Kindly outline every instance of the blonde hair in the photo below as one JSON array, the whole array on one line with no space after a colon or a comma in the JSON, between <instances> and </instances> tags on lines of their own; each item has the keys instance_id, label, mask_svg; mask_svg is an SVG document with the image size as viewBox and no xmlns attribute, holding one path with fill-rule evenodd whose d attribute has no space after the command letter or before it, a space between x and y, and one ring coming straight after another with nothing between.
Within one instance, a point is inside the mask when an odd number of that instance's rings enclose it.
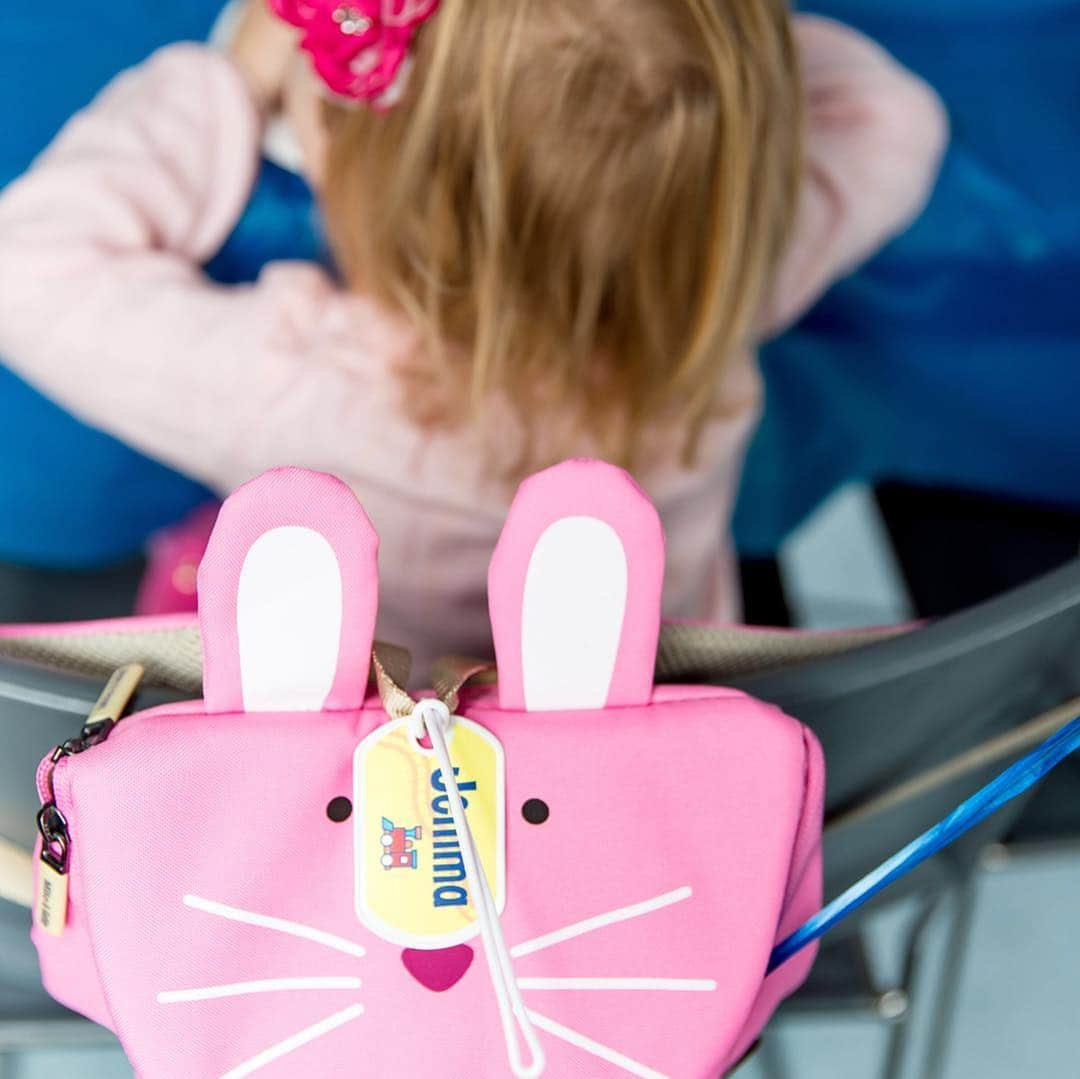
<instances>
[{"instance_id":1,"label":"blonde hair","mask_svg":"<svg viewBox=\"0 0 1080 1079\"><path fill-rule=\"evenodd\" d=\"M800 93L789 11L782 0L446 0L419 34L406 97L387 113L327 106L329 145L322 198L332 245L348 284L399 309L421 332L422 346L402 371L409 410L417 420L444 423L469 416L497 395L537 429L546 414L573 418L566 430L585 436L608 458L630 465L643 428L660 417L681 420L688 450L712 409L727 359L752 343L755 318L792 223L800 163ZM522 469L547 463L532 456L515 464Z\"/></svg>"}]
</instances>

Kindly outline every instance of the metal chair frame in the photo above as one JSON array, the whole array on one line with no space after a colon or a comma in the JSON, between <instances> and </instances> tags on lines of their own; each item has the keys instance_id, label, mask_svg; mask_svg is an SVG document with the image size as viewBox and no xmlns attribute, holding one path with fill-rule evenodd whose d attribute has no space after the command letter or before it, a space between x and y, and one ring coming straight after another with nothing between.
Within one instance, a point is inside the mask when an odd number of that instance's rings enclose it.
<instances>
[{"instance_id":1,"label":"metal chair frame","mask_svg":"<svg viewBox=\"0 0 1080 1079\"><path fill-rule=\"evenodd\" d=\"M891 1027L880 1074L883 1079L901 1079L910 1061L915 999L926 992L931 1023L918 1075L922 1079L943 1079L970 939L980 877L989 868L1015 858L1080 849L1080 839L1013 850L1003 843L987 846L979 857L951 858L947 850L935 859L939 879L924 886L902 950L902 972L896 984L883 987L874 980L867 957L862 930L853 938L856 955L855 990L846 995L794 997L781 1008L779 1018L845 1014L870 1016ZM991 765L1002 768L1080 714L1080 697L1076 697L1016 728L897 786L835 821L825 834L836 833L845 823L899 810L907 803ZM941 915L948 916L935 980L928 970L930 929ZM787 1079L788 1073L782 1055L772 1046L760 1056L769 1079Z\"/></svg>"}]
</instances>

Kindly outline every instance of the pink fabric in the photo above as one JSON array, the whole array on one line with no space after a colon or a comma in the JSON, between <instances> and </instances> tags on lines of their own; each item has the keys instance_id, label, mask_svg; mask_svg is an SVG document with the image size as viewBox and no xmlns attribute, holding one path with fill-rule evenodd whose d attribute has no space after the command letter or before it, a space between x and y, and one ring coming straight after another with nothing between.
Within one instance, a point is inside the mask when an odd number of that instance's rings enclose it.
<instances>
[{"instance_id":1,"label":"pink fabric","mask_svg":"<svg viewBox=\"0 0 1080 1079\"><path fill-rule=\"evenodd\" d=\"M324 707L331 709L358 708L365 698L378 602L378 538L349 488L338 479L293 468L280 468L267 473L237 490L224 504L199 571L199 616L203 645L203 689L208 712L243 711L237 615L237 595L242 569L253 543L266 532L300 525L322 534L337 557L343 595L343 614L335 677Z\"/></svg>"},{"instance_id":2,"label":"pink fabric","mask_svg":"<svg viewBox=\"0 0 1080 1079\"><path fill-rule=\"evenodd\" d=\"M408 974L400 948L379 940L358 924L351 899L352 828L327 819L326 804L351 790L352 751L385 717L374 702L363 712L328 713L312 724L310 715L170 715L125 722L102 748L62 766L71 779L61 805L75 829L73 848L93 852L92 863L80 863L97 967L115 1029L140 1076L218 1076L269 1046L359 1001L364 1015L305 1048L271 1074L336 1076L362 1061L372 1075L505 1075L505 1061L484 962L474 962L456 986L437 997ZM471 697L464 711L499 736L507 755L509 897L503 926L511 947L590 917L690 887L689 899L522 958L514 963L517 977L615 976L714 979L715 992L525 992L528 1007L667 1075L713 1077L738 1059L778 1000L802 980L813 954L805 953L760 984L769 952L782 932L813 912L821 901L816 869L783 907L802 817L820 824L820 803L803 794L808 761L800 728L774 709L720 690L702 690L698 699L601 713L520 714L499 712L490 694ZM360 991L294 992L162 1005L158 993L271 978L352 975L363 979ZM363 946L363 958L262 928L224 920L183 904L186 894L317 928ZM543 1033L551 1076L625 1074ZM63 951L42 950L47 985L71 1006L89 1012L94 979L71 985ZM547 800L553 815L539 828L522 820L521 805L534 796ZM794 855L798 867L817 858L817 844ZM419 1023L401 1038L403 1014Z\"/></svg>"},{"instance_id":3,"label":"pink fabric","mask_svg":"<svg viewBox=\"0 0 1080 1079\"><path fill-rule=\"evenodd\" d=\"M82 850L73 849L69 857L69 888L67 917L63 935L58 937L45 932L34 922L31 929L31 937L37 949L44 987L59 1002L107 1028L114 1029L114 1023L105 994L105 988L93 950L90 920L85 891L87 877ZM35 873L40 866L41 838L35 845Z\"/></svg>"},{"instance_id":4,"label":"pink fabric","mask_svg":"<svg viewBox=\"0 0 1080 1079\"><path fill-rule=\"evenodd\" d=\"M359 495L384 542L379 636L411 642L421 674L434 655L452 651L489 655L492 647L484 595L486 565L511 495L490 466L476 431L426 432L403 417L392 365L414 342L409 328L364 297L345 294L314 264L284 263L268 267L254 286L224 288L207 281L197 266L218 248L242 211L255 171L262 122L240 76L227 59L204 48L184 44L167 49L115 81L92 106L71 121L30 172L0 195L0 352L24 376L83 418L223 492L276 464L298 464L340 474ZM761 325L763 336L792 319L826 288L913 218L929 191L945 140L944 112L932 91L859 34L826 20L802 17L795 23L806 77L809 126L799 231ZM705 429L698 465L688 470L679 462L679 439L656 432L638 479L656 505L669 537L663 615L717 621L736 620L739 603L727 533L744 448L759 408L760 388L752 356L733 357L725 393L726 413ZM508 421L495 433L511 458L520 432Z\"/></svg>"},{"instance_id":5,"label":"pink fabric","mask_svg":"<svg viewBox=\"0 0 1080 1079\"><path fill-rule=\"evenodd\" d=\"M825 784L825 763L820 744L807 729L804 733L805 788L803 810L793 846L783 909L777 926L776 943L784 940L806 920L807 911L815 912L821 907L823 892L823 865L821 855L821 825L824 808ZM798 953L765 980L743 1027L730 1060L736 1063L750 1049L778 1006L808 976L817 952L816 944L814 949Z\"/></svg>"},{"instance_id":6,"label":"pink fabric","mask_svg":"<svg viewBox=\"0 0 1080 1079\"><path fill-rule=\"evenodd\" d=\"M105 743L57 764L52 783L71 832L71 916L62 938L35 932L47 985L59 998L115 1029L139 1076L302 1075L437 1075L504 1076L508 1068L487 964L468 958L480 940L422 958L370 931L358 918L353 889L354 822L331 819L329 803L354 794L356 746L388 721L376 695L321 712L218 712L197 706L163 706L119 723ZM765 978L772 945L819 906L822 757L810 733L778 710L734 691L712 687L659 687L646 702L620 707L528 713L500 706L497 688L466 689L458 711L499 738L505 755L507 900L501 923L514 956L514 971L540 1031L549 1076L652 1074L713 1077L737 1063L776 1005L804 979L814 952L806 951ZM322 532L337 552L345 581L371 572L367 522L329 478L288 469L257 480L225 504L202 573L201 598L215 597L203 619L207 672L235 652L237 566L258 541L283 519ZM591 470L599 511L646 563L662 554L658 538L633 534L641 496L615 469L575 463L550 471L516 507L501 558L518 545L528 553L561 502L569 518L592 511L580 498L580 477ZM634 988L557 988L550 978L645 979ZM655 625L655 610L628 606L623 641ZM365 653L342 646L336 661L358 682L367 665ZM375 606L361 601L349 615L357 638L371 633ZM550 815L539 825L524 818L521 807L535 798L546 802ZM319 1029L271 1062L264 1055L289 1039ZM286 979L336 979L305 989Z\"/></svg>"},{"instance_id":7,"label":"pink fabric","mask_svg":"<svg viewBox=\"0 0 1080 1079\"><path fill-rule=\"evenodd\" d=\"M218 503L210 503L199 508L181 521L163 530L152 537L147 550L147 566L135 601L135 614L140 617L177 613L194 613L197 609L197 572L219 510Z\"/></svg>"},{"instance_id":8,"label":"pink fabric","mask_svg":"<svg viewBox=\"0 0 1080 1079\"><path fill-rule=\"evenodd\" d=\"M609 707L644 703L651 698L659 628L664 561L664 536L654 507L629 476L596 461L568 462L532 476L522 484L512 505L489 569L488 597L499 676L500 705L507 710L526 707L522 676L522 600L528 568L537 542L552 523L579 513L605 522L620 536L626 556L630 589L607 701Z\"/></svg>"},{"instance_id":9,"label":"pink fabric","mask_svg":"<svg viewBox=\"0 0 1080 1079\"><path fill-rule=\"evenodd\" d=\"M781 267L771 301L763 315L763 324L774 334L795 320L834 280L850 272L906 226L923 209L936 177L948 138L948 120L941 101L927 84L899 66L881 47L838 22L817 16L800 16L796 21L804 77L808 127L806 179L801 192L795 239Z\"/></svg>"}]
</instances>

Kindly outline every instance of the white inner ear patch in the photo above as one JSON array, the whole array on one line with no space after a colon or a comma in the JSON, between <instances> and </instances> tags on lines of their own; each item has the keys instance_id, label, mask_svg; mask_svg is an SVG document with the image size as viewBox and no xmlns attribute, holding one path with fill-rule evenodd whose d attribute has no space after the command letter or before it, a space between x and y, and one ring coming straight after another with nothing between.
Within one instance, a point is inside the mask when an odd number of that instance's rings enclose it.
<instances>
[{"instance_id":1,"label":"white inner ear patch","mask_svg":"<svg viewBox=\"0 0 1080 1079\"><path fill-rule=\"evenodd\" d=\"M574 516L555 522L544 531L533 550L526 577L522 611L522 658L525 705L530 711L604 708L618 655L627 598L628 574L626 554L618 534L609 524L594 517Z\"/></svg>"},{"instance_id":2,"label":"white inner ear patch","mask_svg":"<svg viewBox=\"0 0 1080 1079\"><path fill-rule=\"evenodd\" d=\"M320 711L335 681L343 613L341 573L336 554L323 534L301 526L286 526L267 531L249 549L240 574L237 597L237 628L243 702L246 711Z\"/></svg>"}]
</instances>

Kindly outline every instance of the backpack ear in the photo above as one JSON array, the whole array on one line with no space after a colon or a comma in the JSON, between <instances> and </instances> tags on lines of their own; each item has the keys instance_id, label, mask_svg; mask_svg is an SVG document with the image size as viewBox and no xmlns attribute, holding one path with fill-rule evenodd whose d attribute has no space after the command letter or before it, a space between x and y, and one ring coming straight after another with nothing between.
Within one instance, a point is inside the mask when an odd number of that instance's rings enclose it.
<instances>
[{"instance_id":1,"label":"backpack ear","mask_svg":"<svg viewBox=\"0 0 1080 1079\"><path fill-rule=\"evenodd\" d=\"M208 712L310 711L356 709L362 705L366 691L378 600L377 536L350 488L332 476L296 468L283 468L268 472L238 489L224 502L198 573L199 612L204 660L204 696Z\"/></svg>"},{"instance_id":2,"label":"backpack ear","mask_svg":"<svg viewBox=\"0 0 1080 1079\"><path fill-rule=\"evenodd\" d=\"M649 499L625 471L599 461L575 460L553 467L525 481L516 495L489 570L489 604L499 675L500 704L505 709L548 710L588 709L644 703L651 698L660 620L664 564L664 537L658 514Z\"/></svg>"}]
</instances>

